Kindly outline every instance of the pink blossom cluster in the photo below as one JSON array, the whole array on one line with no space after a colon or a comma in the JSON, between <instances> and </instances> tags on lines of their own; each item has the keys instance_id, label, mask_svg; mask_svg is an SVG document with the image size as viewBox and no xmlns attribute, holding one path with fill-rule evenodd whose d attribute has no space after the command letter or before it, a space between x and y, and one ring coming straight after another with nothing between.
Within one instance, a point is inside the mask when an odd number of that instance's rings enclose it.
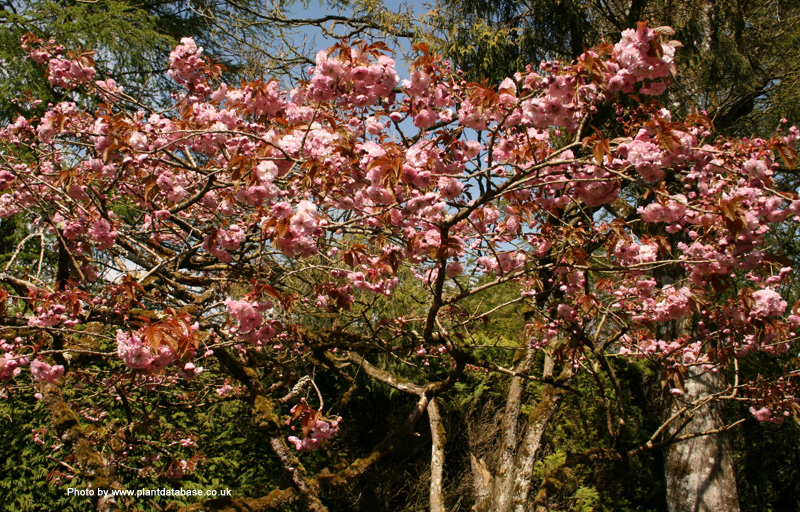
<instances>
[{"instance_id":1,"label":"pink blossom cluster","mask_svg":"<svg viewBox=\"0 0 800 512\"><path fill-rule=\"evenodd\" d=\"M6 382L10 381L22 372L21 367L28 362L26 360L22 360L9 351L6 351L0 361L0 381Z\"/></svg>"},{"instance_id":2,"label":"pink blossom cluster","mask_svg":"<svg viewBox=\"0 0 800 512\"><path fill-rule=\"evenodd\" d=\"M707 360L707 355L702 353L702 342L697 342L687 343L687 340L681 339L673 341L658 340L646 337L635 344L635 350L642 357L665 357L672 358L675 363L681 365L689 365L705 361ZM629 336L624 342L624 347L621 353L629 353L631 344Z\"/></svg>"},{"instance_id":3,"label":"pink blossom cluster","mask_svg":"<svg viewBox=\"0 0 800 512\"><path fill-rule=\"evenodd\" d=\"M638 213L640 213L644 221L654 223L658 222L672 224L677 223L683 218L687 211L686 204L686 197L679 193L673 198L667 200L663 203L659 201L651 203L645 207L639 207Z\"/></svg>"},{"instance_id":4,"label":"pink blossom cluster","mask_svg":"<svg viewBox=\"0 0 800 512\"><path fill-rule=\"evenodd\" d=\"M187 380L191 380L195 378L201 374L205 368L196 366L193 362L187 362L182 365L184 366L179 366L178 372L177 372L180 377Z\"/></svg>"},{"instance_id":5,"label":"pink blossom cluster","mask_svg":"<svg viewBox=\"0 0 800 512\"><path fill-rule=\"evenodd\" d=\"M655 31L644 24L640 24L636 30L630 29L623 31L621 39L614 47L614 60L619 67L608 83L609 90L612 94L620 91L628 93L633 91L634 84L646 80L654 80L668 76L672 67L675 48L669 44L663 44ZM666 83L650 82L638 91L644 94L659 95L666 89Z\"/></svg>"},{"instance_id":6,"label":"pink blossom cluster","mask_svg":"<svg viewBox=\"0 0 800 512\"><path fill-rule=\"evenodd\" d=\"M107 219L100 217L93 220L84 214L67 217L60 213L53 215L53 223L57 230L68 240L81 240L85 234L94 242L97 250L107 250L113 246L119 233L113 226L112 222L117 222L116 216L110 211ZM86 192L88 187L75 184L66 192L70 197L78 201L89 202L89 197Z\"/></svg>"},{"instance_id":7,"label":"pink blossom cluster","mask_svg":"<svg viewBox=\"0 0 800 512\"><path fill-rule=\"evenodd\" d=\"M227 299L225 303L230 313L239 323L236 327L231 328L231 333L235 334L238 339L247 343L258 345L265 344L275 336L276 331L270 322L265 322L263 315L273 308L272 302L262 302L254 303L244 300L239 300Z\"/></svg>"},{"instance_id":8,"label":"pink blossom cluster","mask_svg":"<svg viewBox=\"0 0 800 512\"><path fill-rule=\"evenodd\" d=\"M273 208L276 218L285 218L289 220L289 228L287 233L281 238L276 241L277 247L288 257L307 257L317 253L317 249L314 237L321 235L322 231L321 223L318 217L315 204L308 200L302 200L297 203L297 209L291 214L291 207L286 202L278 203Z\"/></svg>"},{"instance_id":9,"label":"pink blossom cluster","mask_svg":"<svg viewBox=\"0 0 800 512\"><path fill-rule=\"evenodd\" d=\"M311 81L308 91L309 98L315 101L329 101L335 98L339 105L349 108L362 108L372 106L385 99L389 99L393 89L399 82L395 69L394 59L382 54L373 59L371 54L364 45L340 51L338 55L330 52L323 51L317 52L315 65L311 72Z\"/></svg>"},{"instance_id":10,"label":"pink blossom cluster","mask_svg":"<svg viewBox=\"0 0 800 512\"><path fill-rule=\"evenodd\" d=\"M514 253L505 252L499 253L496 257L490 256L483 256L477 259L477 265L484 267L486 273L491 272L508 273L516 269L524 264L526 257L524 253L520 252Z\"/></svg>"},{"instance_id":11,"label":"pink blossom cluster","mask_svg":"<svg viewBox=\"0 0 800 512\"><path fill-rule=\"evenodd\" d=\"M90 238L97 243L98 250L103 250L111 248L114 244L117 236L117 232L112 227L109 221L104 218L99 218L92 223L88 231Z\"/></svg>"},{"instance_id":12,"label":"pink blossom cluster","mask_svg":"<svg viewBox=\"0 0 800 512\"><path fill-rule=\"evenodd\" d=\"M45 144L49 144L53 142L54 137L58 133L60 121L66 118L74 118L78 112L77 105L73 102L60 102L53 108L47 111L36 128L37 133L41 142Z\"/></svg>"},{"instance_id":13,"label":"pink blossom cluster","mask_svg":"<svg viewBox=\"0 0 800 512\"><path fill-rule=\"evenodd\" d=\"M205 236L203 242L202 246L204 250L213 255L223 263L229 263L232 259L230 252L237 250L246 239L246 234L242 228L235 223L225 229L220 229Z\"/></svg>"},{"instance_id":14,"label":"pink blossom cluster","mask_svg":"<svg viewBox=\"0 0 800 512\"><path fill-rule=\"evenodd\" d=\"M761 421L770 421L772 418L772 412L770 408L766 406L757 409L754 407L750 407L750 412L756 420Z\"/></svg>"},{"instance_id":15,"label":"pink blossom cluster","mask_svg":"<svg viewBox=\"0 0 800 512\"><path fill-rule=\"evenodd\" d=\"M19 143L22 139L20 138L25 132L31 128L29 122L21 115L16 118L14 122L1 129L0 130L0 138L6 139L14 143ZM13 173L10 177L4 178L1 186L5 186L13 176ZM0 188L0 190L7 190L7 188ZM23 164L15 164L19 166Z\"/></svg>"},{"instance_id":16,"label":"pink blossom cluster","mask_svg":"<svg viewBox=\"0 0 800 512\"><path fill-rule=\"evenodd\" d=\"M771 382L765 381L756 382L751 384L747 394L758 398L753 399L755 405L750 407L749 411L757 421L768 421L780 425L788 418L792 416L800 400L797 393L797 370L787 377L782 376Z\"/></svg>"},{"instance_id":17,"label":"pink blossom cluster","mask_svg":"<svg viewBox=\"0 0 800 512\"><path fill-rule=\"evenodd\" d=\"M368 272L366 276L364 272L359 271L355 272L348 272L343 276L350 281L355 288L385 295L389 295L398 281L396 278L390 279L377 279L377 272ZM332 272L332 276L336 277L339 274ZM375 279L378 282L370 282Z\"/></svg>"},{"instance_id":18,"label":"pink blossom cluster","mask_svg":"<svg viewBox=\"0 0 800 512\"><path fill-rule=\"evenodd\" d=\"M781 314L785 311L788 304L779 293L772 289L768 288L753 292L753 298L755 303L750 313L751 317L763 317L776 316Z\"/></svg>"},{"instance_id":19,"label":"pink blossom cluster","mask_svg":"<svg viewBox=\"0 0 800 512\"><path fill-rule=\"evenodd\" d=\"M66 328L72 328L79 323L78 317L84 312L86 295L79 290L72 288L67 288L62 291L40 294L33 292L30 298L34 300L30 305L37 304L34 310L35 316L28 317L28 325L35 327L47 327L62 326Z\"/></svg>"},{"instance_id":20,"label":"pink blossom cluster","mask_svg":"<svg viewBox=\"0 0 800 512\"><path fill-rule=\"evenodd\" d=\"M35 380L39 382L44 381L54 383L64 374L65 368L61 365L50 365L40 360L36 359L30 363L31 372Z\"/></svg>"},{"instance_id":21,"label":"pink blossom cluster","mask_svg":"<svg viewBox=\"0 0 800 512\"><path fill-rule=\"evenodd\" d=\"M249 204L251 206L260 206L265 201L270 201L279 195L280 191L273 181L279 176L280 171L277 165L271 161L262 161L253 169L254 182L248 187L241 188L237 193L236 198L241 202Z\"/></svg>"},{"instance_id":22,"label":"pink blossom cluster","mask_svg":"<svg viewBox=\"0 0 800 512\"><path fill-rule=\"evenodd\" d=\"M180 44L169 54L169 75L179 84L197 85L204 82L205 72L205 61L202 55L203 51L203 47L198 47L192 38L182 38Z\"/></svg>"},{"instance_id":23,"label":"pink blossom cluster","mask_svg":"<svg viewBox=\"0 0 800 512\"><path fill-rule=\"evenodd\" d=\"M641 281L639 286L629 289L639 300L636 306L636 314L631 318L638 322L646 322L650 320L661 322L680 319L690 314L692 310L693 302L691 289L687 287L676 288L672 285L666 285L661 290L653 292L652 286L656 283L650 283L646 281Z\"/></svg>"},{"instance_id":24,"label":"pink blossom cluster","mask_svg":"<svg viewBox=\"0 0 800 512\"><path fill-rule=\"evenodd\" d=\"M629 143L621 144L618 149L620 156L624 156L642 177L647 182L658 182L664 175L663 168L663 157L662 152L658 146L647 140L638 139Z\"/></svg>"},{"instance_id":25,"label":"pink blossom cluster","mask_svg":"<svg viewBox=\"0 0 800 512\"><path fill-rule=\"evenodd\" d=\"M522 102L521 106L523 115L520 119L521 122L529 123L536 128L545 129L551 126L564 128L573 133L577 128L582 115L579 95L570 95L567 102L564 97L555 97L548 94L543 96L529 99ZM476 116L478 110L468 102L459 112L459 120L464 124L477 129L480 125L486 127L486 117ZM529 75L527 79L537 80L533 75ZM531 80L528 83L536 83Z\"/></svg>"},{"instance_id":26,"label":"pink blossom cluster","mask_svg":"<svg viewBox=\"0 0 800 512\"><path fill-rule=\"evenodd\" d=\"M128 332L121 330L117 330L116 336L117 342L117 352L120 358L129 368L143 371L146 373L154 373L164 369L176 360L177 356L172 348L165 344L161 344L154 353L149 343L146 342L141 331Z\"/></svg>"},{"instance_id":27,"label":"pink blossom cluster","mask_svg":"<svg viewBox=\"0 0 800 512\"><path fill-rule=\"evenodd\" d=\"M297 107L286 101L286 93L282 91L278 82L273 80L257 87L253 85L246 85L239 89L229 89L227 85L223 84L212 95L212 99L221 102L225 99L227 108L232 109L242 108L254 117L258 119L266 117L273 117L283 110L290 106ZM233 118L228 117L227 126Z\"/></svg>"},{"instance_id":28,"label":"pink blossom cluster","mask_svg":"<svg viewBox=\"0 0 800 512\"><path fill-rule=\"evenodd\" d=\"M122 93L124 89L122 86L118 85L114 79L109 77L103 80L95 81L95 85L98 95L105 101L112 104L120 101Z\"/></svg>"},{"instance_id":29,"label":"pink blossom cluster","mask_svg":"<svg viewBox=\"0 0 800 512\"><path fill-rule=\"evenodd\" d=\"M700 242L695 242L690 245L680 242L677 247L683 252L681 258L687 259L692 262L689 268L691 269L690 280L694 283L703 284L709 275L722 275L727 274L736 263L734 258L724 251L719 251L718 248L710 244L704 244Z\"/></svg>"},{"instance_id":30,"label":"pink blossom cluster","mask_svg":"<svg viewBox=\"0 0 800 512\"><path fill-rule=\"evenodd\" d=\"M613 179L612 174L596 166L588 165L583 172L577 172L572 175L578 181L575 186L575 192L576 196L589 206L595 207L610 203L617 199L619 194L620 186L618 181Z\"/></svg>"},{"instance_id":31,"label":"pink blossom cluster","mask_svg":"<svg viewBox=\"0 0 800 512\"><path fill-rule=\"evenodd\" d=\"M68 316L64 315L67 311L66 307L62 304L55 303L57 304L52 304L48 307L44 306L37 307L36 311L37 315L28 319L28 325L42 327L50 327L58 325L68 321ZM74 325L74 320L71 325Z\"/></svg>"},{"instance_id":32,"label":"pink blossom cluster","mask_svg":"<svg viewBox=\"0 0 800 512\"><path fill-rule=\"evenodd\" d=\"M51 84L68 89L73 89L79 85L89 83L94 79L96 72L93 66L88 66L83 64L77 60L70 60L63 58L51 58L48 63L48 69L47 74L48 80Z\"/></svg>"},{"instance_id":33,"label":"pink blossom cluster","mask_svg":"<svg viewBox=\"0 0 800 512\"><path fill-rule=\"evenodd\" d=\"M790 342L781 341L775 332L758 335L754 334L747 334L742 337L741 341L737 340L732 342L732 346L736 348L736 356L740 358L744 358L751 352L757 351L768 354L787 354L791 348Z\"/></svg>"},{"instance_id":34,"label":"pink blossom cluster","mask_svg":"<svg viewBox=\"0 0 800 512\"><path fill-rule=\"evenodd\" d=\"M159 173L156 183L161 191L165 194L168 201L176 203L180 202L189 195L184 187L185 177L181 175L176 177L174 173L168 170ZM138 143L135 139L137 131L131 137L130 142L133 148L136 149L134 145ZM146 140L139 143L139 150L146 149Z\"/></svg>"},{"instance_id":35,"label":"pink blossom cluster","mask_svg":"<svg viewBox=\"0 0 800 512\"><path fill-rule=\"evenodd\" d=\"M658 257L658 246L653 243L629 243L621 239L615 246L613 254L618 263L625 266L639 264L652 263L656 261Z\"/></svg>"},{"instance_id":36,"label":"pink blossom cluster","mask_svg":"<svg viewBox=\"0 0 800 512\"><path fill-rule=\"evenodd\" d=\"M47 79L53 85L68 89L72 89L92 81L96 74L93 60L89 57L91 53L75 58L63 58L64 46L56 45L54 40L45 41L29 33L21 37L21 46L28 54L31 59L38 64L47 64Z\"/></svg>"},{"instance_id":37,"label":"pink blossom cluster","mask_svg":"<svg viewBox=\"0 0 800 512\"><path fill-rule=\"evenodd\" d=\"M329 422L320 419L316 419L312 428L308 435L301 439L295 436L289 436L288 441L293 444L296 450L306 452L318 449L322 441L336 435L339 431L338 424L339 420L336 419Z\"/></svg>"}]
</instances>

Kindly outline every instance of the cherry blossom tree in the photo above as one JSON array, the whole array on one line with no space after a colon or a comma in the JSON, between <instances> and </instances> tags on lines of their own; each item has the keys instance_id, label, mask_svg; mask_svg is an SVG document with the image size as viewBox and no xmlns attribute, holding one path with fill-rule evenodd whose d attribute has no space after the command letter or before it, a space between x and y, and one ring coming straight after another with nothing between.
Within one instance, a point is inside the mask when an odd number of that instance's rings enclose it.
<instances>
[{"instance_id":1,"label":"cherry blossom tree","mask_svg":"<svg viewBox=\"0 0 800 512\"><path fill-rule=\"evenodd\" d=\"M800 314L787 300L785 283L792 270L767 241L770 231L800 220L800 199L777 184L774 173L794 165L799 129L783 127L769 139L717 140L703 111L679 121L657 101L670 80L676 46L668 27L625 30L620 41L588 50L572 64L545 62L492 85L464 82L459 71L420 45L408 79L400 80L386 44L347 41L318 53L308 81L286 91L276 80L230 84L190 38L169 55L169 75L184 88L168 111L156 111L128 96L111 77L97 76L91 52L72 52L30 35L22 43L67 99L49 107L41 118L18 118L0 131L0 218L20 218L29 232L1 274L3 355L0 376L8 393L38 392L51 415L54 431L72 455L68 468L92 489L126 488L118 472L136 441L137 407L127 398L195 380L216 395L244 400L286 475L287 485L259 496L228 498L226 503L265 511L301 502L308 510L326 510L326 497L348 486L409 437L426 415L432 432L430 510L444 511L445 409L438 398L454 392L456 383L487 372L508 376L508 389L494 444L471 455L475 510L528 510L534 466L549 424L579 374L595 375L601 393L580 399L604 401L610 437L617 439L627 424L614 362L640 359L658 371L671 406L647 443L585 453L583 458L627 457L665 447L672 467L689 463L689 444L714 439L717 461L701 485L729 489L733 472L723 433L749 418L723 422L722 403L744 400L757 420L779 423L795 413L797 371L791 361ZM345 410L363 375L414 398L407 419L350 461L335 458L317 472L307 469L305 456L347 436ZM108 412L126 418L112 439L94 443L63 392L107 396ZM473 337L483 324L506 309L523 306L527 325L518 345L500 350ZM701 510L738 508L735 492L711 499L698 490L697 474L673 471L669 492ZM757 353L783 362L779 373L748 380L738 369ZM390 301L403 286L425 290L415 307L399 312ZM195 460L172 458L161 473L175 479L191 471ZM595 113L615 108L614 134L591 126ZM514 296L499 305L473 300L488 292L512 289ZM125 508L125 499L94 496L97 509ZM525 391L532 381L542 385L537 401ZM200 502L184 510L210 510L220 503ZM316 374L325 374L336 386L317 386Z\"/></svg>"}]
</instances>

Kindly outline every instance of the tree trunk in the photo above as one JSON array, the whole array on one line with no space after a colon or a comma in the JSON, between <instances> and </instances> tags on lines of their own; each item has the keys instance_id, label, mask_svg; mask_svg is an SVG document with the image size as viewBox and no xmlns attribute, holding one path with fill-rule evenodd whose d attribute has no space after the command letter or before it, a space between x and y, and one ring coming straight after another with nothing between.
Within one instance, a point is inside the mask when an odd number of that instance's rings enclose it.
<instances>
[{"instance_id":1,"label":"tree trunk","mask_svg":"<svg viewBox=\"0 0 800 512\"><path fill-rule=\"evenodd\" d=\"M531 415L527 425L525 435L518 448L518 452L509 465L502 468L492 476L483 459L477 461L473 456L472 463L478 500L474 508L477 512L520 512L525 510L530 490L532 471L541 443L543 433L557 409L563 393L555 388L550 387Z\"/></svg>"},{"instance_id":2,"label":"tree trunk","mask_svg":"<svg viewBox=\"0 0 800 512\"><path fill-rule=\"evenodd\" d=\"M524 512L527 506L534 464L540 448L543 435L547 426L557 410L563 396L566 392L563 387L547 384L544 388L542 398L529 415L521 415L522 397L525 380L516 376L512 381L501 427L498 454L490 468L483 459L471 458L476 499L474 510L478 512ZM532 352L516 368L517 372L531 368ZM572 371L565 369L556 381L560 384L564 384L572 377ZM548 356L545 365L545 375L551 375L553 364Z\"/></svg>"},{"instance_id":3,"label":"tree trunk","mask_svg":"<svg viewBox=\"0 0 800 512\"><path fill-rule=\"evenodd\" d=\"M430 497L430 512L445 512L445 506L443 488L444 452L444 446L446 442L446 435L439 411L436 399L432 398L428 403L427 408L429 419L432 441L431 470Z\"/></svg>"},{"instance_id":4,"label":"tree trunk","mask_svg":"<svg viewBox=\"0 0 800 512\"><path fill-rule=\"evenodd\" d=\"M668 446L666 453L665 467L667 490L668 512L736 512L740 511L734 470L732 460L732 447L725 432L716 434L696 437ZM724 389L724 376L719 373L702 372L696 367L690 367L688 377L685 382L685 393L680 400L674 400L671 409L672 415L685 405ZM711 401L695 411L683 430L676 432L676 428L684 423L679 420L669 433L680 436L710 431L721 428L724 424L720 414L722 405L717 401Z\"/></svg>"}]
</instances>

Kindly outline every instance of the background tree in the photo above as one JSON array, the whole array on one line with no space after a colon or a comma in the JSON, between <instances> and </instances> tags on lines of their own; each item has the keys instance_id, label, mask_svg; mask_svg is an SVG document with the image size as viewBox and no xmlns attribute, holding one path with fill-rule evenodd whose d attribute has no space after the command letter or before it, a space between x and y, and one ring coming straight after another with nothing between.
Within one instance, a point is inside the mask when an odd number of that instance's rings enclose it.
<instances>
[{"instance_id":1,"label":"background tree","mask_svg":"<svg viewBox=\"0 0 800 512\"><path fill-rule=\"evenodd\" d=\"M674 111L686 115L694 108L707 111L717 130L723 133L745 135L773 130L781 117L797 119L800 63L792 50L800 41L800 13L796 2L779 0L765 2L626 0L603 1L585 0L562 0L558 2L469 0L464 2L438 2L428 18L428 30L423 38L448 57L473 80L487 79L496 82L522 69L526 63L548 60L572 61L586 49L601 42L615 40L623 30L639 21L650 20L651 26L670 25L676 32L676 38L685 45L678 51L676 83L669 88L666 103Z\"/></svg>"}]
</instances>

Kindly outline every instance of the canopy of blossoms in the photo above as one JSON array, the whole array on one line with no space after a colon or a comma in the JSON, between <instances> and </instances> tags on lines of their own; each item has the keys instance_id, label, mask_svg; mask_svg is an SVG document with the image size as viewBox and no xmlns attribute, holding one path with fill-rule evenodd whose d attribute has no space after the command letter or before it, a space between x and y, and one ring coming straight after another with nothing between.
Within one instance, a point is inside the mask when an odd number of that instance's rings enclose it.
<instances>
[{"instance_id":1,"label":"canopy of blossoms","mask_svg":"<svg viewBox=\"0 0 800 512\"><path fill-rule=\"evenodd\" d=\"M78 365L68 357L78 338L112 336L116 350L107 356L111 369L101 378L118 386L132 374L151 387L199 377L214 357L230 376L215 384L226 394L234 383L257 408L277 453L293 457L287 446L310 451L343 428L337 419L298 401L283 388L262 386L251 369L259 359L298 378L310 359L342 373L355 361L373 378L419 397L421 408L469 370L514 372L484 357L468 336L500 308L465 308L465 301L484 290L513 284L519 292L509 304L523 303L530 312L523 352L546 352L569 375L598 354L650 360L664 370L665 387L680 396L688 367L716 373L757 352L776 356L797 350L798 305L787 304L786 281L793 271L770 243L770 234L800 219L800 199L774 179L781 165L794 165L799 129L783 127L772 138L716 139L703 112L678 120L656 100L668 86L676 46L667 30L642 26L624 32L621 41L589 50L571 65L547 62L503 80L498 86L465 82L456 70L422 46L407 79L400 79L385 44L343 43L318 53L308 81L288 90L275 80L226 85L222 71L188 38L170 54L169 72L179 87L172 109L157 112L127 96L110 77L99 77L90 52L71 52L30 35L23 41L32 58L46 67L50 84L63 90L65 101L47 107L41 118L19 118L0 131L0 218L17 218L27 233L3 272L0 379L9 384L32 375L35 382L69 384ZM796 371L788 366L782 375L756 382L739 381L729 391L750 400L755 418L779 422L793 410ZM410 281L426 290L422 313L383 316L374 305ZM392 353L414 361L426 379L411 383L369 364L369 354ZM323 481L295 471L294 488L312 504ZM292 400L303 431L293 434L273 412ZM42 252L29 267L16 264L33 246Z\"/></svg>"}]
</instances>

